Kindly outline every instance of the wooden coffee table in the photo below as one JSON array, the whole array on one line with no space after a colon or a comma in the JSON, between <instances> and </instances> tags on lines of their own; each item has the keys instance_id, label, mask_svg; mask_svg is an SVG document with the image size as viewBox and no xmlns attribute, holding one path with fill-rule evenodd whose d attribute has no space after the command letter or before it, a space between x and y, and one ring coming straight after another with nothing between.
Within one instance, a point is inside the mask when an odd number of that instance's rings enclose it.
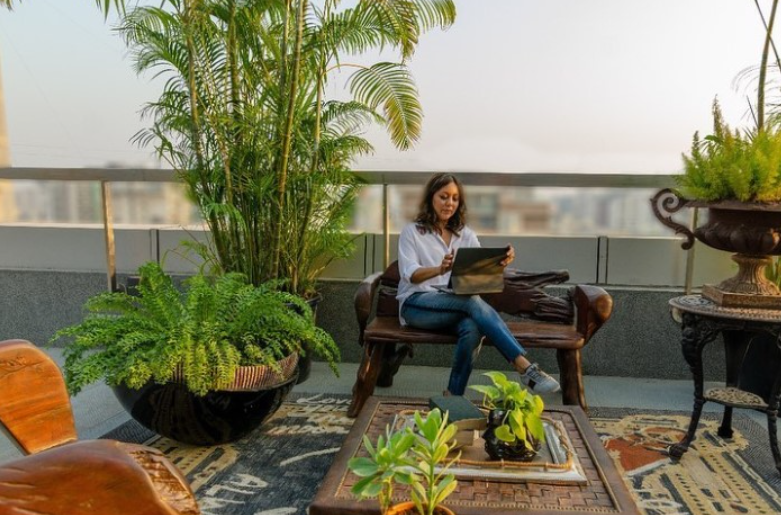
<instances>
[{"instance_id":1,"label":"wooden coffee table","mask_svg":"<svg viewBox=\"0 0 781 515\"><path fill-rule=\"evenodd\" d=\"M606 514L639 515L638 510L613 463L582 409L576 406L549 408L545 415L563 423L588 481L585 485L568 485L527 482L513 483L479 480L459 479L458 489L443 503L458 515L517 514L522 511L523 515ZM365 433L374 441L394 419L395 415L402 410L428 408L426 400L395 399L371 397L362 410L328 472L309 509L310 515L379 515L379 507L377 499L357 500L349 491L358 478L347 469L347 462L356 455L366 453L362 448L362 438ZM409 500L405 486L399 484L394 490L394 502Z\"/></svg>"}]
</instances>

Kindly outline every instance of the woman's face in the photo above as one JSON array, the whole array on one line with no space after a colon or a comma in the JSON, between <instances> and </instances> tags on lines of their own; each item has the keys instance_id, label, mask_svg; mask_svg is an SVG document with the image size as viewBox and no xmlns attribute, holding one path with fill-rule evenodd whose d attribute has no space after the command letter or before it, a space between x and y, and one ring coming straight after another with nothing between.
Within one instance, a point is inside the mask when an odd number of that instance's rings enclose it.
<instances>
[{"instance_id":1,"label":"woman's face","mask_svg":"<svg viewBox=\"0 0 781 515\"><path fill-rule=\"evenodd\" d=\"M432 206L440 222L446 223L457 211L460 201L458 186L453 181L434 193L432 200Z\"/></svg>"}]
</instances>

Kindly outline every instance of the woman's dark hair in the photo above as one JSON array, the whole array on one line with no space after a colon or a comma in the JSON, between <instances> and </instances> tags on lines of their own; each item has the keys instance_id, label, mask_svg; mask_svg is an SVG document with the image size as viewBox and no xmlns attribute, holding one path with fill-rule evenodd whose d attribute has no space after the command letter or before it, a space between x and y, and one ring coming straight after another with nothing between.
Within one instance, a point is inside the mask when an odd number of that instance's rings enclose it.
<instances>
[{"instance_id":1,"label":"woman's dark hair","mask_svg":"<svg viewBox=\"0 0 781 515\"><path fill-rule=\"evenodd\" d=\"M457 186L459 194L459 204L457 210L448 221L447 228L453 233L458 236L466 223L467 208L463 185L454 175L445 173L439 173L431 177L425 186L424 193L415 222L420 232L439 232L438 219L437 215L433 207L433 198L437 191L450 184L453 183Z\"/></svg>"}]
</instances>

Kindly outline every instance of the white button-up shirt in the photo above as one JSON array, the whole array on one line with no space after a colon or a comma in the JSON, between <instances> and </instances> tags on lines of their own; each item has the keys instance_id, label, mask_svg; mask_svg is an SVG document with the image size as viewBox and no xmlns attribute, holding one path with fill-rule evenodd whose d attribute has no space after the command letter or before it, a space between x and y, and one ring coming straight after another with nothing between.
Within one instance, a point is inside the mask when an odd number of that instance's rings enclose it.
<instances>
[{"instance_id":1,"label":"white button-up shirt","mask_svg":"<svg viewBox=\"0 0 781 515\"><path fill-rule=\"evenodd\" d=\"M450 278L450 272L432 278L417 284L411 283L411 277L416 270L423 267L439 267L446 254L452 253L462 247L480 247L480 243L474 231L465 226L458 237L453 233L449 247L438 233L426 231L422 235L415 223L410 223L404 227L399 238L398 261L399 265L400 279L396 297L399 302L400 313L399 317L401 325L407 325L401 314L401 309L406 299L413 294L419 292L433 292L438 291L434 286L446 286Z\"/></svg>"}]
</instances>

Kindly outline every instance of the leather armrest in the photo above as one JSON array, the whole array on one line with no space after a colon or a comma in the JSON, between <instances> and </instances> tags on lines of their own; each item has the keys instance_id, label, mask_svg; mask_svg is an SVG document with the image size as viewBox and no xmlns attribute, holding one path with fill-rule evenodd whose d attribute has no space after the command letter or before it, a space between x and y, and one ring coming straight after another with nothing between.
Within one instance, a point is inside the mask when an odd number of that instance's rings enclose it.
<instances>
[{"instance_id":1,"label":"leather armrest","mask_svg":"<svg viewBox=\"0 0 781 515\"><path fill-rule=\"evenodd\" d=\"M613 309L613 299L603 288L591 285L576 285L570 290L570 294L575 304L577 312L577 318L576 325L577 331L583 335L586 344L593 335L610 317Z\"/></svg>"},{"instance_id":2,"label":"leather armrest","mask_svg":"<svg viewBox=\"0 0 781 515\"><path fill-rule=\"evenodd\" d=\"M191 490L184 477L161 452L153 448L109 440L90 440L64 445L0 465L0 513L20 513L58 515L86 514L117 515L199 515L200 511Z\"/></svg>"}]
</instances>

